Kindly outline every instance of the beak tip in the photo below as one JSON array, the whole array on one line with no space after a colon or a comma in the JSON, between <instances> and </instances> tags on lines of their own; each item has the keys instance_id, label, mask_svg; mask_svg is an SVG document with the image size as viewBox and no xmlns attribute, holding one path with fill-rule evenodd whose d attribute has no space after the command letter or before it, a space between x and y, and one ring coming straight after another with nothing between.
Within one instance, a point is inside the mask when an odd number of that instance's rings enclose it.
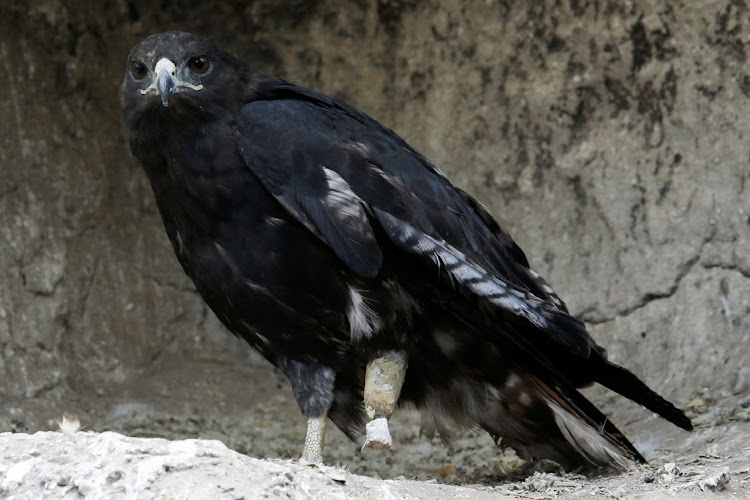
<instances>
[{"instance_id":1,"label":"beak tip","mask_svg":"<svg viewBox=\"0 0 750 500\"><path fill-rule=\"evenodd\" d=\"M163 71L158 74L156 84L158 91L160 95L163 106L167 108L170 95L175 91L175 83L171 75L167 71Z\"/></svg>"}]
</instances>

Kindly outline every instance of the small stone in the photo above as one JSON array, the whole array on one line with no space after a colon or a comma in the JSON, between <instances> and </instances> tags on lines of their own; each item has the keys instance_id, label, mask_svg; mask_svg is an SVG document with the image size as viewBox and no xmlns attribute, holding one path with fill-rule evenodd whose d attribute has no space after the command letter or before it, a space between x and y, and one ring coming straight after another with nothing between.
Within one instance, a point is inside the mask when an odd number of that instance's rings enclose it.
<instances>
[{"instance_id":1,"label":"small stone","mask_svg":"<svg viewBox=\"0 0 750 500\"><path fill-rule=\"evenodd\" d=\"M708 426L712 424L717 420L717 416L710 412L706 412L692 418L692 423L694 427Z\"/></svg>"},{"instance_id":2,"label":"small stone","mask_svg":"<svg viewBox=\"0 0 750 500\"><path fill-rule=\"evenodd\" d=\"M326 476L330 478L333 481L340 484L346 484L347 477L345 471L335 468L330 468L325 471Z\"/></svg>"},{"instance_id":3,"label":"small stone","mask_svg":"<svg viewBox=\"0 0 750 500\"><path fill-rule=\"evenodd\" d=\"M723 471L698 482L698 485L704 492L706 488L713 491L719 491L723 490L730 481L731 477L727 471Z\"/></svg>"},{"instance_id":4,"label":"small stone","mask_svg":"<svg viewBox=\"0 0 750 500\"><path fill-rule=\"evenodd\" d=\"M705 407L706 403L705 403L704 399L700 398L701 397L696 397L691 400L686 406L686 407L691 408L698 408Z\"/></svg>"}]
</instances>

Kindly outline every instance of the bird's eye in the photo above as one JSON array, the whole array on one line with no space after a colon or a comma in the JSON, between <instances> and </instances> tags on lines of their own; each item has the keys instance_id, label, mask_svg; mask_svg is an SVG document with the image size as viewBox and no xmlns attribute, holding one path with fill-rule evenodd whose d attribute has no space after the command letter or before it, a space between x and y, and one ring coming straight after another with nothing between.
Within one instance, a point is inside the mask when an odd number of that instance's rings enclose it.
<instances>
[{"instance_id":1,"label":"bird's eye","mask_svg":"<svg viewBox=\"0 0 750 500\"><path fill-rule=\"evenodd\" d=\"M208 59L204 56L197 56L189 59L188 65L191 71L196 74L201 74L205 73L208 69L210 64Z\"/></svg>"},{"instance_id":2,"label":"bird's eye","mask_svg":"<svg viewBox=\"0 0 750 500\"><path fill-rule=\"evenodd\" d=\"M142 80L148 73L148 69L146 65L142 62L138 61L134 61L131 65L130 71L134 79L138 80Z\"/></svg>"}]
</instances>

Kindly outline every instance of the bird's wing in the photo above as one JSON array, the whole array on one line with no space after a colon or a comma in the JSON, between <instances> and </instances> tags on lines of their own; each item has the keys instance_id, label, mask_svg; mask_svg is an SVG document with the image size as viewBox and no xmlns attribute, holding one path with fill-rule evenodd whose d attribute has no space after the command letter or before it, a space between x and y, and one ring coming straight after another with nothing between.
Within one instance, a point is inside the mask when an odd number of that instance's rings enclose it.
<instances>
[{"instance_id":1,"label":"bird's wing","mask_svg":"<svg viewBox=\"0 0 750 500\"><path fill-rule=\"evenodd\" d=\"M436 268L445 269L461 291L497 308L505 314L531 323L544 342L552 341L577 357L587 358L594 344L582 323L565 312L564 306L539 276L528 268L525 255L477 202L451 184L439 170L392 132L345 104L314 92L290 86L274 98L250 102L239 111L235 125L239 134L239 151L246 164L282 205L310 230L321 238L351 270L363 276L374 276L379 270L383 257L373 224L382 229L389 240L403 251L430 261Z\"/></svg>"},{"instance_id":2,"label":"bird's wing","mask_svg":"<svg viewBox=\"0 0 750 500\"><path fill-rule=\"evenodd\" d=\"M339 258L357 274L368 277L376 276L382 263L382 256L362 201L337 171L321 132L315 129L316 124L300 122L305 117L295 114L293 101L262 101L243 107L238 116L237 123L240 152L247 165L279 202L305 226L329 245Z\"/></svg>"}]
</instances>

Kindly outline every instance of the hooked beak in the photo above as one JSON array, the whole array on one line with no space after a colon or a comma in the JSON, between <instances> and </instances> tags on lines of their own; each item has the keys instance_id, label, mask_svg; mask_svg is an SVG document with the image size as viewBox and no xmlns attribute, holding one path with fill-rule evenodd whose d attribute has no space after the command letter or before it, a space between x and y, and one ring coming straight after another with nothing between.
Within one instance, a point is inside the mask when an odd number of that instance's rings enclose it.
<instances>
[{"instance_id":1,"label":"hooked beak","mask_svg":"<svg viewBox=\"0 0 750 500\"><path fill-rule=\"evenodd\" d=\"M170 73L167 68L162 68L157 74L155 84L156 84L156 88L161 98L162 103L164 107L168 107L168 100L170 95L175 91L176 87L175 79L173 79L173 73Z\"/></svg>"},{"instance_id":2,"label":"hooked beak","mask_svg":"<svg viewBox=\"0 0 750 500\"><path fill-rule=\"evenodd\" d=\"M141 94L155 93L159 95L164 108L168 106L169 96L175 93L189 89L192 90L201 90L204 85L196 85L179 79L176 75L176 66L172 61L166 58L162 58L157 63L154 69L156 77L148 87L140 90Z\"/></svg>"}]
</instances>

